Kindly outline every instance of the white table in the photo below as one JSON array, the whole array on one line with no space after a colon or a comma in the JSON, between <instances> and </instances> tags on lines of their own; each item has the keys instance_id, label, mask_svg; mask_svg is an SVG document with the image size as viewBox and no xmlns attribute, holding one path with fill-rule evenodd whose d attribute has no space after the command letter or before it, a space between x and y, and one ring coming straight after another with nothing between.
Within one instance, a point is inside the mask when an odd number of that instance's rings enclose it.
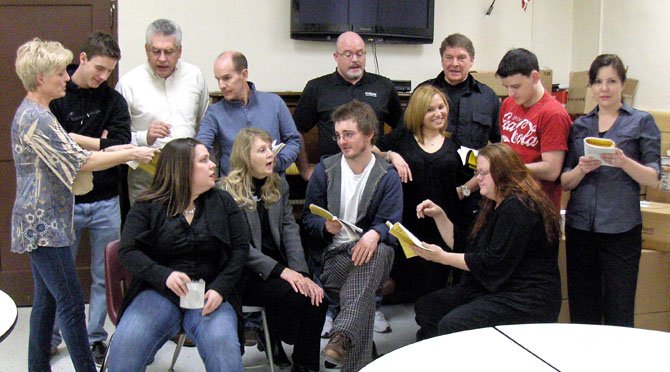
<instances>
[{"instance_id":1,"label":"white table","mask_svg":"<svg viewBox=\"0 0 670 372\"><path fill-rule=\"evenodd\" d=\"M0 290L0 342L5 339L6 336L10 334L13 329L17 319L17 308L15 303L11 297L4 292Z\"/></svg>"},{"instance_id":2,"label":"white table","mask_svg":"<svg viewBox=\"0 0 670 372\"><path fill-rule=\"evenodd\" d=\"M428 371L491 371L502 372L535 371L539 372L550 371L555 372L555 370L510 340L500 332L493 328L485 328L461 332L429 339L402 347L383 356L364 367L360 372L369 372L378 371L382 372L395 371L423 372Z\"/></svg>"},{"instance_id":3,"label":"white table","mask_svg":"<svg viewBox=\"0 0 670 372\"><path fill-rule=\"evenodd\" d=\"M440 336L406 346L389 353L374 361L361 370L365 372L408 371L412 372L435 371L490 371L541 372L545 371L576 372L659 371L670 372L670 333L630 328L607 326L553 323L549 324L528 324L490 327Z\"/></svg>"},{"instance_id":4,"label":"white table","mask_svg":"<svg viewBox=\"0 0 670 372\"><path fill-rule=\"evenodd\" d=\"M496 326L496 328L561 372L582 371L670 371L670 333L631 328L608 326L572 324L527 324L523 325Z\"/></svg>"}]
</instances>

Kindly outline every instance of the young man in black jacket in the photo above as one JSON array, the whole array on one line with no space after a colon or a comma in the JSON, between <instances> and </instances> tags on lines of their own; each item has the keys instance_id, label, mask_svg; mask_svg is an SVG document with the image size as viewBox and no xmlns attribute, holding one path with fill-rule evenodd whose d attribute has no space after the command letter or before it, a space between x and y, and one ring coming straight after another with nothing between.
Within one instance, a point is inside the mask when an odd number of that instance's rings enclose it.
<instances>
[{"instance_id":1,"label":"young man in black jacket","mask_svg":"<svg viewBox=\"0 0 670 372\"><path fill-rule=\"evenodd\" d=\"M95 31L86 38L79 55L79 65L69 65L67 70L71 80L67 83L65 96L50 103L50 108L60 123L74 140L83 148L94 151L103 150L110 146L128 144L131 138L130 125L130 117L126 101L122 95L106 84L107 79L115 68L120 57L120 48L111 35ZM87 227L91 244L91 273L92 279L88 325L88 338L96 365L101 366L107 348L105 343L107 336L104 326L107 313L106 309L104 263L104 251L108 242L119 239L120 225L119 194L118 190L119 170L115 167L107 170L94 172L93 190L84 195L79 195L75 197L74 224L76 239L72 247L72 255L76 257L82 230ZM57 325L52 339L52 354L56 352L61 337Z\"/></svg>"}]
</instances>

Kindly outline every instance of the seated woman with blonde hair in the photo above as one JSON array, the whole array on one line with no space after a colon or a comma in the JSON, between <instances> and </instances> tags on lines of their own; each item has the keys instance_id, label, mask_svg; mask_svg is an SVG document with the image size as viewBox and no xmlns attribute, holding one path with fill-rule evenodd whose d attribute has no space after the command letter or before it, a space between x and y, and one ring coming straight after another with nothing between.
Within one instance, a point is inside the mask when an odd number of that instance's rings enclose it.
<instances>
[{"instance_id":1,"label":"seated woman with blonde hair","mask_svg":"<svg viewBox=\"0 0 670 372\"><path fill-rule=\"evenodd\" d=\"M463 276L457 285L444 288L419 298L415 304L416 320L420 328L416 336L419 340L435 336L472 329L508 324L553 322L557 320L561 304L560 281L557 260L560 229L558 213L529 172L519 156L506 144L492 144L480 150L477 160L476 178L483 198L481 208L474 225L465 253L453 253L442 250L439 246L423 243L423 248L413 246L412 250L425 259L465 270ZM419 218L432 217L447 245L453 247L454 239L452 222L441 207L427 199L417 206L416 211Z\"/></svg>"},{"instance_id":2,"label":"seated woman with blonde hair","mask_svg":"<svg viewBox=\"0 0 670 372\"><path fill-rule=\"evenodd\" d=\"M273 171L275 156L272 151L272 139L266 131L254 128L246 128L238 133L232 148L230 173L223 181L223 188L229 192L244 212L252 237L248 250L249 255L242 281L242 295L244 305L266 306L270 331L274 340L295 344L293 355L293 371L319 371L320 334L325 316L326 306L323 301L323 290L309 278L309 272L300 238L299 228L295 221L292 208L288 200L288 185L286 180Z\"/></svg>"}]
</instances>

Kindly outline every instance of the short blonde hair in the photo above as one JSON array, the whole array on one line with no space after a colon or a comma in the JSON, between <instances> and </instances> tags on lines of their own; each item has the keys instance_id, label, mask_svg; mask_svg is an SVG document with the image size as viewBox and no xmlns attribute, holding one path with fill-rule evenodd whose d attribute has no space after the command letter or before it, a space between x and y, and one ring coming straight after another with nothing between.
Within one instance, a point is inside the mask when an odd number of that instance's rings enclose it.
<instances>
[{"instance_id":1,"label":"short blonde hair","mask_svg":"<svg viewBox=\"0 0 670 372\"><path fill-rule=\"evenodd\" d=\"M423 85L415 90L411 97L407 107L404 113L404 125L411 133L415 135L419 142L423 144L423 138L422 129L425 115L428 111L431 101L434 95L440 96L446 106L448 114L449 106L448 100L442 91L431 85ZM445 130L448 124L448 118L445 118L445 124L440 131L443 136L448 138L452 137L450 133Z\"/></svg>"},{"instance_id":2,"label":"short blonde hair","mask_svg":"<svg viewBox=\"0 0 670 372\"><path fill-rule=\"evenodd\" d=\"M35 91L37 87L37 81L39 73L45 76L51 75L58 70L62 70L72 61L73 55L71 51L63 47L61 43L54 41L44 41L38 38L34 38L20 46L17 51L17 56L15 64L16 72L24 87L28 91Z\"/></svg>"}]
</instances>

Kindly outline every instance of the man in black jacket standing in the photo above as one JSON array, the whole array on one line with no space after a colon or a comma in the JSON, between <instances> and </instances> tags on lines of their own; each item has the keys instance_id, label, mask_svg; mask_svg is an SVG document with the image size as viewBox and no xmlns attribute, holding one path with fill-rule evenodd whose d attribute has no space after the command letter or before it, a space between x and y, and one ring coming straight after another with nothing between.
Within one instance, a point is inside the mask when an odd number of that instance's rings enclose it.
<instances>
[{"instance_id":1,"label":"man in black jacket standing","mask_svg":"<svg viewBox=\"0 0 670 372\"><path fill-rule=\"evenodd\" d=\"M430 84L441 90L449 98L449 110L447 131L451 132L455 140L459 145L478 150L490 143L500 142L501 136L498 121L500 101L494 91L488 86L476 80L470 73L474 63L475 51L472 41L466 36L455 32L444 39L439 48L442 70L434 79L430 79L418 85ZM464 167L462 172L458 176L458 180L461 185L457 189L465 219L462 223L460 237L456 243L456 251L463 252L463 242L462 238L468 235L478 211L481 196L478 191L478 185L474 176L473 170Z\"/></svg>"},{"instance_id":2,"label":"man in black jacket standing","mask_svg":"<svg viewBox=\"0 0 670 372\"><path fill-rule=\"evenodd\" d=\"M82 148L93 151L104 150L110 146L128 144L131 138L129 113L126 101L122 95L107 85L106 81L116 66L121 56L119 46L111 35L95 31L86 38L79 55L79 65L71 65L66 68L72 79L67 83L65 96L50 103L50 109L67 132ZM101 366L107 348L105 343L107 336L104 326L107 313L106 308L104 264L104 251L107 244L111 241L119 239L121 217L120 219L118 184L119 180L119 172L117 167L102 171L94 172L93 190L84 195L79 195L75 197L74 224L76 239L72 247L72 255L76 257L82 230L87 227L91 244L91 271L92 279L88 325L88 338L96 365ZM56 326L52 340L52 354L56 352L61 337Z\"/></svg>"}]
</instances>

